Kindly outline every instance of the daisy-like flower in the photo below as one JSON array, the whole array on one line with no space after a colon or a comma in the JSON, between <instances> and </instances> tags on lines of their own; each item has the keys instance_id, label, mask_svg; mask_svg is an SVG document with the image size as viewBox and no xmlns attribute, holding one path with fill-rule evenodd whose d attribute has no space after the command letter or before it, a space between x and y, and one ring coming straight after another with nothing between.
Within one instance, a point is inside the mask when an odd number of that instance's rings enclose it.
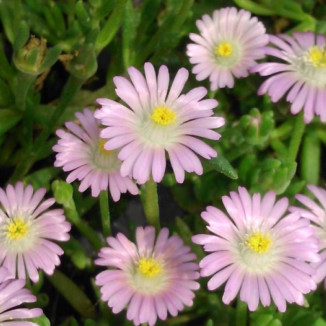
<instances>
[{"instance_id":1,"label":"daisy-like flower","mask_svg":"<svg viewBox=\"0 0 326 326\"><path fill-rule=\"evenodd\" d=\"M210 253L200 261L201 276L212 276L208 283L208 290L214 290L226 282L225 288L222 300L226 305L240 293L240 299L248 304L249 310L255 311L260 301L263 306L269 306L273 300L280 312L286 311L286 302L303 305L305 294L317 288L312 276L314 270L308 262L317 262L321 259L318 254L318 242L308 220L300 217L299 213L295 212L284 215L288 208L288 198L283 198L275 202L276 194L270 190L262 199L258 192L251 196L245 188L239 187L238 192L231 192L229 196L222 196L223 203L229 215L214 207L210 206L200 215L208 224L207 228L215 235L202 234L193 236L193 242L204 246L204 250Z\"/></svg>"},{"instance_id":2,"label":"daisy-like flower","mask_svg":"<svg viewBox=\"0 0 326 326\"><path fill-rule=\"evenodd\" d=\"M51 240L66 241L69 239L70 224L66 220L62 209L58 209L46 210L56 201L52 198L42 201L46 191L43 187L34 193L33 189L31 185L24 187L21 181L14 186L8 185L5 191L0 187L0 264L6 267L12 277L25 278L29 277L34 283L39 280L38 268L42 270L49 275L53 274L55 267L60 264L59 256L63 254L63 250Z\"/></svg>"},{"instance_id":3,"label":"daisy-like flower","mask_svg":"<svg viewBox=\"0 0 326 326\"><path fill-rule=\"evenodd\" d=\"M266 93L270 95L272 101L276 102L287 93L286 101L291 102L291 113L296 114L303 109L304 113L304 121L309 124L315 115L320 116L322 122L326 122L326 35L316 35L310 31L304 33L293 33L293 37L284 34L277 36L270 35L270 42L274 47L266 48L266 53L281 60L281 62L271 62L259 64L252 69L252 72L257 72L263 76L271 76L259 87L258 94L262 95Z\"/></svg>"},{"instance_id":4,"label":"daisy-like flower","mask_svg":"<svg viewBox=\"0 0 326 326\"><path fill-rule=\"evenodd\" d=\"M112 308L113 313L120 313L128 304L127 319L132 321L136 325L147 323L152 326L156 323L157 319L166 320L168 312L174 317L186 306L191 306L195 295L193 291L199 289L199 284L195 281L199 276L197 263L193 262L196 257L177 235L169 237L169 230L164 228L160 231L156 240L154 227L149 226L144 228L139 226L136 230L136 245L120 233L115 237L106 238L110 247L102 248L95 264L110 267L96 276L96 284L101 287L102 300L108 302L108 306Z\"/></svg>"},{"instance_id":5,"label":"daisy-like flower","mask_svg":"<svg viewBox=\"0 0 326 326\"><path fill-rule=\"evenodd\" d=\"M3 267L0 267L0 291L1 295L0 308L0 325L25 326L35 326L39 325L26 319L38 317L42 315L43 313L42 309L36 308L29 309L25 308L17 308L20 304L35 302L36 298L29 290L24 288L25 284L25 280L21 279L12 279L7 269Z\"/></svg>"},{"instance_id":6,"label":"daisy-like flower","mask_svg":"<svg viewBox=\"0 0 326 326\"><path fill-rule=\"evenodd\" d=\"M81 125L81 126L73 122L67 122L65 125L69 131L57 130L56 134L59 138L58 142L52 149L57 152L54 165L57 167L62 167L65 172L70 171L66 181L70 183L77 179L81 181L78 191L82 192L91 187L92 196L97 197L102 190L106 190L109 187L111 195L114 201L119 201L121 193L129 192L134 195L138 194L138 188L129 176L121 176L119 171L121 163L117 156L116 151L109 151L104 148L105 141L100 138L100 132L99 121L95 119L94 115L88 108L83 111L75 114Z\"/></svg>"},{"instance_id":7,"label":"daisy-like flower","mask_svg":"<svg viewBox=\"0 0 326 326\"><path fill-rule=\"evenodd\" d=\"M188 44L186 52L190 59L190 63L195 65L192 71L196 75L196 79L201 81L209 77L211 90L214 91L220 88L228 87L233 89L234 85L234 78L248 77L249 73L249 69L255 65L257 59L261 59L265 56L264 47L268 42L268 37L265 31L264 25L255 17L251 17L251 13L245 10L238 11L235 7L229 7L218 10L215 10L212 17L206 14L201 19L196 21L196 23L201 35L191 33L189 37L194 43Z\"/></svg>"},{"instance_id":8,"label":"daisy-like flower","mask_svg":"<svg viewBox=\"0 0 326 326\"><path fill-rule=\"evenodd\" d=\"M98 99L97 102L102 105L101 109L95 112L95 116L100 119L102 124L107 127L101 131L101 137L107 140L103 148L108 150L121 149L118 156L123 162L121 166L121 174L125 176L132 174L139 184L144 184L152 175L154 182L160 182L163 178L166 167L165 151L168 154L177 182L183 183L186 171L202 174L203 170L201 162L195 153L209 160L217 155L216 151L201 140L196 138L197 136L215 140L219 139L221 135L211 129L221 127L224 123L224 119L219 117L213 117L213 108L217 106L217 101L213 99L203 99L207 92L204 87L198 87L185 94L180 95L188 77L188 72L184 67L178 71L169 91L169 73L166 66L161 66L157 77L152 63L145 63L145 78L135 67L130 67L128 71L131 81L123 77L114 77L117 95L124 101L126 105L107 99Z\"/></svg>"},{"instance_id":9,"label":"daisy-like flower","mask_svg":"<svg viewBox=\"0 0 326 326\"><path fill-rule=\"evenodd\" d=\"M305 195L299 194L296 196L297 200L303 204L307 208L291 207L290 208L291 211L298 212L304 217L312 221L313 227L315 228L316 236L319 241L319 252L321 257L321 261L311 265L316 269L316 273L313 277L317 283L324 281L324 286L326 290L326 190L322 188L311 185L307 185L308 188L314 195L318 200L320 204L315 203L314 201Z\"/></svg>"}]
</instances>

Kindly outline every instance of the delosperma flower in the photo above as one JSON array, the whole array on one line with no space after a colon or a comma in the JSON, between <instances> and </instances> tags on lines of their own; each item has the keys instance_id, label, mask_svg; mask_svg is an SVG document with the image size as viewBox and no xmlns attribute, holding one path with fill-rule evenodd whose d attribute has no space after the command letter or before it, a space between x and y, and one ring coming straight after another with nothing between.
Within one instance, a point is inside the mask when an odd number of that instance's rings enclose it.
<instances>
[{"instance_id":1,"label":"delosperma flower","mask_svg":"<svg viewBox=\"0 0 326 326\"><path fill-rule=\"evenodd\" d=\"M201 34L191 33L189 37L194 43L188 44L187 49L187 54L191 63L195 65L192 71L196 75L196 79L200 81L209 78L212 91L225 87L234 88L234 78L248 77L249 73L249 69L255 65L257 59L263 58L265 54L264 47L268 42L268 37L265 31L264 25L255 17L251 17L251 13L245 10L238 11L235 7L229 7L218 10L215 10L212 17L206 14L201 19L195 22Z\"/></svg>"},{"instance_id":2,"label":"delosperma flower","mask_svg":"<svg viewBox=\"0 0 326 326\"><path fill-rule=\"evenodd\" d=\"M238 192L231 192L229 196L223 196L222 200L228 215L217 208L210 206L200 215L208 224L207 228L215 235L202 234L193 236L193 242L202 245L209 254L200 261L201 276L212 276L208 283L208 290L214 290L226 283L222 300L227 305L240 293L240 299L248 304L249 310L253 311L257 309L259 302L264 306L269 306L273 300L280 312L286 311L286 302L302 305L304 301L304 295L317 288L312 276L315 270L308 263L320 261L318 253L318 242L308 219L301 218L299 213L286 213L288 206L288 198L283 198L275 202L276 194L270 190L263 198L256 192L252 197L245 188L239 187Z\"/></svg>"},{"instance_id":3,"label":"delosperma flower","mask_svg":"<svg viewBox=\"0 0 326 326\"><path fill-rule=\"evenodd\" d=\"M107 302L113 313L120 313L127 305L127 319L132 321L136 325L147 323L152 326L156 323L157 319L166 320L168 312L174 317L185 307L193 304L194 295L193 291L199 288L199 284L195 280L199 277L198 264L194 262L195 256L179 237L174 235L170 237L168 229L164 228L160 231L155 242L155 228L149 226L144 228L139 226L136 230L136 244L127 239L121 232L115 237L107 237L108 247L102 248L95 263L102 266L106 266L109 268L96 276L96 284L101 287L102 300Z\"/></svg>"},{"instance_id":4,"label":"delosperma flower","mask_svg":"<svg viewBox=\"0 0 326 326\"><path fill-rule=\"evenodd\" d=\"M121 193L125 193L128 191L132 194L138 194L138 188L129 176L121 176L120 171L121 162L117 157L117 152L106 150L103 145L105 141L100 138L100 132L99 121L95 119L93 114L88 108L81 112L75 113L81 125L81 126L73 122L67 122L66 125L68 131L58 130L57 134L59 138L58 142L52 149L57 152L54 165L58 167L62 167L65 172L70 171L66 181L70 183L77 179L81 181L79 189L82 192L91 186L92 196L97 197L101 191L109 188L112 197L114 201L119 201Z\"/></svg>"},{"instance_id":5,"label":"delosperma flower","mask_svg":"<svg viewBox=\"0 0 326 326\"><path fill-rule=\"evenodd\" d=\"M271 76L260 87L258 91L260 95L267 93L273 102L277 102L287 93L286 101L291 103L291 114L297 114L303 110L304 114L304 121L307 123L311 122L315 115L319 116L322 122L326 122L326 35L316 35L312 32L306 32L304 33L293 33L293 37L284 34L277 36L271 35L270 40L272 47L266 48L266 54L273 56L277 58L277 62L268 62L259 64L252 69L253 72L257 72L263 76Z\"/></svg>"},{"instance_id":6,"label":"delosperma flower","mask_svg":"<svg viewBox=\"0 0 326 326\"><path fill-rule=\"evenodd\" d=\"M53 274L55 267L60 264L59 256L63 254L63 250L52 240L61 241L67 241L69 238L70 224L66 220L62 209L56 209L48 210L48 208L54 204L55 200L52 198L42 201L46 191L44 188L38 189L35 193L31 185L24 187L21 181L14 186L8 185L5 190L0 187L0 264L6 267L12 277L25 278L29 278L36 283L39 279L38 269L42 270L49 275Z\"/></svg>"},{"instance_id":7,"label":"delosperma flower","mask_svg":"<svg viewBox=\"0 0 326 326\"><path fill-rule=\"evenodd\" d=\"M312 192L317 199L319 203L314 202L314 201L305 195L299 194L296 196L297 200L303 204L305 208L294 207L290 207L290 211L298 212L304 217L310 219L316 232L316 236L319 241L319 252L321 257L321 261L311 265L316 269L316 273L313 277L317 283L324 281L324 286L326 290L326 190L322 188L312 185L307 185L308 189Z\"/></svg>"},{"instance_id":8,"label":"delosperma flower","mask_svg":"<svg viewBox=\"0 0 326 326\"><path fill-rule=\"evenodd\" d=\"M216 140L220 139L220 134L212 130L220 127L225 123L223 118L213 116L213 108L217 106L217 101L213 99L203 99L207 92L205 88L201 87L196 88L185 94L180 95L188 78L188 71L183 67L177 72L169 91L169 73L166 66L160 66L157 77L152 63L144 63L145 76L134 67L130 67L128 71L131 82L125 77L117 77L113 78L116 88L116 93L125 105L109 99L98 99L97 101L102 107L94 113L105 127L101 132L101 137L107 140L103 148L110 150L120 149L118 156L122 161L121 173L124 177L132 174L139 184L143 184L152 177L155 182L161 182L166 169L166 153L168 154L177 182L183 183L185 175L185 171L203 174L203 167L196 153L207 159L217 156L216 151L197 137Z\"/></svg>"},{"instance_id":9,"label":"delosperma flower","mask_svg":"<svg viewBox=\"0 0 326 326\"><path fill-rule=\"evenodd\" d=\"M36 298L29 290L24 288L25 284L25 280L21 279L12 279L7 269L0 266L0 325L7 326L38 326L38 324L27 320L27 319L38 317L42 315L43 313L42 309L36 308L29 309L25 308L17 307L24 303L36 302Z\"/></svg>"}]
</instances>

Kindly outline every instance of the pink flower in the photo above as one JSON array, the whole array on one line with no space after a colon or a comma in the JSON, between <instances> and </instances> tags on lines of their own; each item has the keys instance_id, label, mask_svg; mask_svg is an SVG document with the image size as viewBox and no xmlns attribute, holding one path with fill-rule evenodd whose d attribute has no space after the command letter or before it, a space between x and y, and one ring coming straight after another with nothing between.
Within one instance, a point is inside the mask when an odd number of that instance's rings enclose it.
<instances>
[{"instance_id":1,"label":"pink flower","mask_svg":"<svg viewBox=\"0 0 326 326\"><path fill-rule=\"evenodd\" d=\"M326 190L322 188L311 185L307 185L308 189L312 192L319 202L318 204L308 197L304 195L299 194L296 196L297 200L303 204L305 208L294 207L290 207L290 210L294 212L299 212L304 218L308 218L312 223L316 233L317 238L319 241L319 252L321 257L321 261L311 265L316 269L316 273L313 277L317 283L324 281L324 286L326 290Z\"/></svg>"},{"instance_id":2,"label":"pink flower","mask_svg":"<svg viewBox=\"0 0 326 326\"><path fill-rule=\"evenodd\" d=\"M215 140L219 139L221 135L211 129L222 127L225 119L218 117L213 117L213 108L217 106L217 101L213 99L203 99L207 92L205 88L201 87L196 88L185 94L180 95L188 77L188 71L182 67L178 72L169 91L169 73L166 66L161 66L157 77L152 63L145 63L145 78L135 67L130 67L128 71L131 81L123 77L114 77L117 95L124 101L126 105L107 99L98 99L97 102L102 105L101 109L95 112L96 116L106 128L101 131L101 137L107 140L103 148L109 150L120 149L118 156L123 162L121 166L121 175L126 176L132 174L139 184L144 184L152 175L154 182L160 182L164 175L166 167L166 151L169 157L177 182L183 183L185 175L185 171L203 174L202 164L195 153L207 159L217 156L216 151L201 140L197 139L196 136Z\"/></svg>"},{"instance_id":3,"label":"pink flower","mask_svg":"<svg viewBox=\"0 0 326 326\"><path fill-rule=\"evenodd\" d=\"M155 227L137 227L136 232L136 245L120 233L115 237L106 238L109 246L101 249L95 264L110 267L96 276L96 284L101 287L102 300L108 302L108 306L112 308L114 314L121 312L125 306L128 306L127 319L133 321L135 325L147 323L151 326L155 324L158 318L166 320L168 312L174 317L186 306L192 306L194 295L193 291L199 289L199 284L195 281L199 276L197 263L192 261L197 257L190 252L190 248L183 245L183 241L176 235L169 237L169 230L164 228L160 231L155 243Z\"/></svg>"},{"instance_id":4,"label":"pink flower","mask_svg":"<svg viewBox=\"0 0 326 326\"><path fill-rule=\"evenodd\" d=\"M67 241L69 237L70 224L65 219L62 209L58 209L46 210L56 201L52 198L42 201L46 191L43 187L34 193L31 185L24 187L21 181L14 186L8 185L5 191L0 187L0 264L6 267L12 277L25 278L29 277L33 282L37 282L39 278L38 271L39 268L49 275L53 274L55 267L60 264L59 256L63 254L63 250L51 240L63 241Z\"/></svg>"},{"instance_id":5,"label":"pink flower","mask_svg":"<svg viewBox=\"0 0 326 326\"><path fill-rule=\"evenodd\" d=\"M304 295L317 287L312 278L315 270L306 262L317 262L321 259L318 254L318 243L308 220L300 217L300 213L293 213L285 215L288 207L288 198L283 198L275 203L276 194L270 190L262 199L259 192L251 196L245 188L239 187L238 192L231 192L229 196L223 196L222 200L229 217L217 208L210 206L200 215L208 224L207 228L215 235L202 234L193 236L193 242L202 245L209 254L200 262L201 276L212 276L208 283L208 290L214 290L226 283L222 300L227 305L240 293L240 299L248 304L249 310L255 311L260 301L264 306L269 306L273 300L280 312L286 311L286 302L304 305Z\"/></svg>"},{"instance_id":6,"label":"pink flower","mask_svg":"<svg viewBox=\"0 0 326 326\"><path fill-rule=\"evenodd\" d=\"M277 102L287 93L286 101L291 103L291 114L298 114L302 109L304 112L304 121L307 123L311 122L315 115L320 116L322 122L326 122L326 110L325 106L326 100L326 52L325 48L326 42L326 35L316 35L312 32L306 32L304 33L293 33L293 37L284 34L277 36L270 35L270 42L275 47L266 48L266 54L276 57L278 62L274 62L262 63L253 68L251 72L257 72L263 76L271 76L259 87L258 94L262 95L266 93L270 95L273 102Z\"/></svg>"},{"instance_id":7,"label":"pink flower","mask_svg":"<svg viewBox=\"0 0 326 326\"><path fill-rule=\"evenodd\" d=\"M38 317L43 314L42 309L36 308L29 309L25 308L15 308L23 303L28 303L36 301L36 297L31 294L30 290L24 288L25 284L25 280L21 279L17 280L11 278L10 274L6 268L0 266L0 286L1 290L0 311L0 321L1 325L24 326L35 326L39 325L26 319Z\"/></svg>"},{"instance_id":8,"label":"pink flower","mask_svg":"<svg viewBox=\"0 0 326 326\"><path fill-rule=\"evenodd\" d=\"M200 81L209 78L212 91L225 87L234 88L234 78L248 77L249 73L249 69L255 65L257 59L265 57L264 47L268 42L268 37L265 33L265 27L256 17L252 17L250 12L243 10L238 11L234 6L213 11L213 16L204 15L201 20L197 20L196 23L201 35L191 33L190 38L194 43L187 45L187 54L191 63L195 65L192 71L196 75L196 79Z\"/></svg>"},{"instance_id":9,"label":"pink flower","mask_svg":"<svg viewBox=\"0 0 326 326\"><path fill-rule=\"evenodd\" d=\"M67 182L70 183L77 179L81 181L78 191L82 192L91 186L92 196L97 197L102 190L106 190L109 187L111 195L114 201L119 201L121 193L125 193L128 191L132 194L138 194L138 189L130 177L126 176L122 177L119 171L121 163L117 156L116 151L108 151L103 147L104 142L100 137L100 131L99 122L94 118L93 114L89 109L85 109L82 113L76 113L76 116L79 120L81 126L73 122L67 122L66 125L68 132L58 129L57 134L59 138L58 142L53 148L57 153L54 165L58 167L62 167L64 171L71 171L67 178Z\"/></svg>"}]
</instances>

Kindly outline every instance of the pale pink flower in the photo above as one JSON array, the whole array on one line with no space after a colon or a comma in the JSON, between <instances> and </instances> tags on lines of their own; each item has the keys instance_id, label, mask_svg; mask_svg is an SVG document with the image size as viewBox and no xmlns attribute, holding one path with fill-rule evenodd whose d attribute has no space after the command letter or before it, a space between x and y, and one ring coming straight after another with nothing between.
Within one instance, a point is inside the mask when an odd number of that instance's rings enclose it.
<instances>
[{"instance_id":1,"label":"pale pink flower","mask_svg":"<svg viewBox=\"0 0 326 326\"><path fill-rule=\"evenodd\" d=\"M111 195L114 201L119 201L121 193L129 192L134 195L138 194L138 188L129 176L121 176L120 171L121 162L117 157L116 151L109 151L103 148L104 142L100 137L100 130L99 121L94 118L93 114L88 108L83 111L75 114L81 124L79 125L73 122L67 122L65 125L68 131L61 130L57 130L57 134L59 138L58 142L52 149L57 152L54 165L58 167L62 167L65 172L69 171L67 182L70 183L77 179L81 182L78 190L82 192L91 186L92 196L97 197L102 190L106 190L109 187Z\"/></svg>"},{"instance_id":2,"label":"pale pink flower","mask_svg":"<svg viewBox=\"0 0 326 326\"><path fill-rule=\"evenodd\" d=\"M257 59L262 59L265 55L264 47L268 42L268 37L265 31L264 25L255 17L251 17L251 13L243 9L239 11L233 7L228 7L213 11L212 17L206 14L201 19L195 22L201 34L191 33L189 37L194 43L188 44L187 49L187 54L191 63L195 65L192 71L196 75L196 79L200 81L209 78L212 91L225 87L234 88L234 78L248 77L249 73L249 69L255 65Z\"/></svg>"},{"instance_id":3,"label":"pale pink flower","mask_svg":"<svg viewBox=\"0 0 326 326\"><path fill-rule=\"evenodd\" d=\"M52 197L43 201L42 200L46 192L44 188L38 189L35 194L31 185L24 187L21 181L14 186L8 185L5 191L0 187L0 265L5 266L9 271L11 276L24 279L29 277L34 283L39 280L38 268L42 270L49 275L53 274L55 267L60 264L59 256L63 254L63 250L52 240L61 241L67 241L69 238L70 224L66 220L62 209L57 209L47 210L56 202Z\"/></svg>"},{"instance_id":4,"label":"pale pink flower","mask_svg":"<svg viewBox=\"0 0 326 326\"><path fill-rule=\"evenodd\" d=\"M102 300L108 302L108 306L112 308L113 313L120 313L127 305L127 319L132 321L136 325L147 323L152 326L156 323L157 319L166 320L168 312L174 317L186 306L191 306L195 295L193 291L198 289L199 285L195 280L199 278L198 264L194 262L196 257L177 235L169 236L168 228L164 228L160 231L155 242L155 228L149 226L144 228L139 226L136 230L136 245L120 233L115 237L106 238L110 247L102 248L95 263L102 266L108 266L107 270L97 274L96 283L101 288Z\"/></svg>"},{"instance_id":5,"label":"pale pink flower","mask_svg":"<svg viewBox=\"0 0 326 326\"><path fill-rule=\"evenodd\" d=\"M326 190L322 188L312 185L307 185L308 189L312 192L317 199L319 203L317 203L305 195L299 194L296 196L297 200L303 204L305 208L294 207L290 207L290 211L298 212L304 217L310 219L316 232L316 236L319 241L319 252L321 257L321 261L311 265L316 269L316 273L313 277L317 283L324 281L324 286L326 290Z\"/></svg>"},{"instance_id":6,"label":"pale pink flower","mask_svg":"<svg viewBox=\"0 0 326 326\"><path fill-rule=\"evenodd\" d=\"M304 33L293 33L293 37L283 34L277 36L271 35L270 40L272 47L266 48L266 54L270 55L277 58L277 62L269 62L259 64L252 69L252 72L257 72L262 76L271 76L259 87L258 94L261 95L266 93L270 95L272 102L278 102L287 92L286 101L291 103L291 114L297 114L303 109L304 115L304 121L307 123L311 122L315 115L320 116L322 122L326 122L326 35L317 35L312 32L306 32Z\"/></svg>"},{"instance_id":7,"label":"pale pink flower","mask_svg":"<svg viewBox=\"0 0 326 326\"><path fill-rule=\"evenodd\" d=\"M157 77L152 63L144 63L145 76L133 66L128 69L131 82L124 77L117 77L113 78L116 88L116 93L126 104L124 105L110 99L98 99L97 102L102 105L101 109L96 111L95 115L105 127L101 132L101 137L107 140L104 146L107 150L121 149L118 156L123 162L121 166L121 175L126 176L132 174L139 184L144 184L152 175L154 182L160 182L164 175L166 167L166 153L168 154L177 182L183 183L185 175L185 171L203 174L203 167L196 153L207 159L217 156L215 150L197 137L201 137L218 141L221 135L211 129L220 127L225 123L223 118L213 116L213 108L217 106L217 101L213 99L203 99L207 92L204 87L198 87L185 94L180 95L188 78L188 71L183 67L177 72L169 91L169 73L166 66L161 66Z\"/></svg>"},{"instance_id":8,"label":"pale pink flower","mask_svg":"<svg viewBox=\"0 0 326 326\"><path fill-rule=\"evenodd\" d=\"M7 269L3 267L0 267L0 291L1 295L0 306L0 325L7 326L38 326L38 324L27 320L29 319L38 317L42 315L43 313L42 309L36 308L29 309L25 308L17 308L20 304L35 302L36 298L29 290L24 288L25 284L25 280L21 279L12 279Z\"/></svg>"},{"instance_id":9,"label":"pale pink flower","mask_svg":"<svg viewBox=\"0 0 326 326\"><path fill-rule=\"evenodd\" d=\"M288 206L288 198L283 198L275 202L276 194L271 190L262 198L258 192L251 196L245 188L239 187L238 192L231 192L229 196L223 196L222 200L228 215L217 208L210 206L200 215L208 224L207 228L215 235L202 234L193 236L193 242L204 246L204 250L210 253L200 262L201 276L212 276L208 283L208 290L214 290L226 283L222 301L228 305L240 292L240 299L248 304L249 310L253 311L257 309L259 302L264 306L269 306L273 300L280 312L286 311L286 302L304 305L304 295L317 287L312 277L314 270L309 263L319 261L318 248L318 242L308 220L300 217L299 213L286 213Z\"/></svg>"}]
</instances>

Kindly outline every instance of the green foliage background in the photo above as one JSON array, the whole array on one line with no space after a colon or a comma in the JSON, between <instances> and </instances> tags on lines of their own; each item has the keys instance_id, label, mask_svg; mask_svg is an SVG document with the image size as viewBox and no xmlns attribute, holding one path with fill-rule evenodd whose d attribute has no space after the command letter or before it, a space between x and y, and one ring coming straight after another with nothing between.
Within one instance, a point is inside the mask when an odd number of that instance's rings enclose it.
<instances>
[{"instance_id":1,"label":"green foliage background","mask_svg":"<svg viewBox=\"0 0 326 326\"><path fill-rule=\"evenodd\" d=\"M88 0L0 0L1 31L0 59L0 187L21 180L37 188L45 187L65 209L66 215L73 225L71 241L62 245L66 253L62 264L52 277L42 277L38 284L31 286L47 316L39 319L39 325L85 326L130 325L123 312L115 317L99 299L99 292L94 283L94 277L99 270L92 265L97 252L104 242L99 215L98 200L91 197L89 192L80 195L75 184L71 186L64 182L65 174L59 169L53 167L54 155L51 148L56 142L55 130L63 126L64 121L74 120L74 113L86 107L95 108L95 100L100 97L116 99L112 78L117 75L126 75L126 69L132 65L142 70L145 61L151 61L156 67L165 63L173 76L180 67L191 69L185 50L191 32L197 32L195 21L221 7L232 6L249 10L265 24L268 33L311 31L326 34L326 3L322 0L280 1L216 0ZM304 127L301 115L293 116L289 113L289 105L283 100L274 105L267 96L259 97L255 94L262 81L257 75L236 81L235 89L222 89L208 95L219 100L216 115L225 117L227 122L221 131L222 139L218 143L210 142L220 153L219 158L204 163L205 171L203 176L187 175L184 185L176 184L173 174L169 170L159 188L161 224L180 235L199 257L203 256L202 250L190 242L191 235L206 230L198 214L209 204L221 206L220 197L242 184L253 192L264 192L273 188L279 195L288 196L292 202L296 193L305 192L306 183L325 185L325 158L326 128L318 119ZM187 309L178 316L157 325L195 325L310 326L326 326L326 295L322 287L307 296L305 307L290 305L286 313L280 315L274 307L262 308L249 315L245 304L238 302L226 307L221 301L222 290L210 293L206 289L207 280L203 279L193 307ZM140 201L126 194L117 204L110 203L113 233L122 230L131 237L137 224L144 224L143 215L125 218L131 202L141 207ZM186 89L202 85L209 88L208 81L199 84L191 74ZM121 220L129 222L123 228Z\"/></svg>"}]
</instances>

